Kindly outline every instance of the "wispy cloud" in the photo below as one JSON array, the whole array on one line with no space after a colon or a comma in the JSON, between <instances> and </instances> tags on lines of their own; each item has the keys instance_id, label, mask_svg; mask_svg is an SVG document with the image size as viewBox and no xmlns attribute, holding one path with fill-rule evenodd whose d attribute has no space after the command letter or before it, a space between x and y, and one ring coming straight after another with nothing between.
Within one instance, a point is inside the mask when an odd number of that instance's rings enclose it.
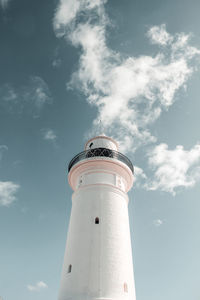
<instances>
[{"instance_id":1,"label":"wispy cloud","mask_svg":"<svg viewBox=\"0 0 200 300\"><path fill-rule=\"evenodd\" d=\"M10 1L11 0L0 0L0 4L3 10L7 9L8 5Z\"/></svg>"},{"instance_id":2,"label":"wispy cloud","mask_svg":"<svg viewBox=\"0 0 200 300\"><path fill-rule=\"evenodd\" d=\"M146 185L147 189L154 190L158 190L169 192L175 195L177 189L182 187L186 188L194 186L199 179L200 181L200 144L195 145L192 149L188 150L184 150L183 146L178 146L173 150L169 150L167 144L160 144L153 149L148 155L149 156L148 161L149 165L154 171L154 178Z\"/></svg>"},{"instance_id":3,"label":"wispy cloud","mask_svg":"<svg viewBox=\"0 0 200 300\"><path fill-rule=\"evenodd\" d=\"M0 181L0 206L7 206L7 207L11 205L16 199L16 194L20 187L19 185L10 181L4 181L6 182Z\"/></svg>"},{"instance_id":4,"label":"wispy cloud","mask_svg":"<svg viewBox=\"0 0 200 300\"><path fill-rule=\"evenodd\" d=\"M8 147L5 145L0 145L0 161L1 161L3 153L3 152L8 150Z\"/></svg>"},{"instance_id":5,"label":"wispy cloud","mask_svg":"<svg viewBox=\"0 0 200 300\"><path fill-rule=\"evenodd\" d=\"M60 67L61 63L61 59L57 58L54 58L53 62L52 60L52 66L56 68Z\"/></svg>"},{"instance_id":6,"label":"wispy cloud","mask_svg":"<svg viewBox=\"0 0 200 300\"><path fill-rule=\"evenodd\" d=\"M24 97L28 102L32 102L35 106L38 112L40 112L46 104L52 103L51 102L51 97L49 89L46 83L42 78L35 76L30 78L30 82L28 87L26 88L25 92Z\"/></svg>"},{"instance_id":7,"label":"wispy cloud","mask_svg":"<svg viewBox=\"0 0 200 300\"><path fill-rule=\"evenodd\" d=\"M160 227L163 223L164 222L160 219L155 219L153 222L153 223L156 227Z\"/></svg>"},{"instance_id":8,"label":"wispy cloud","mask_svg":"<svg viewBox=\"0 0 200 300\"><path fill-rule=\"evenodd\" d=\"M40 291L48 288L48 285L42 281L37 282L35 285L27 285L27 289L30 291L35 292L40 292Z\"/></svg>"},{"instance_id":9,"label":"wispy cloud","mask_svg":"<svg viewBox=\"0 0 200 300\"><path fill-rule=\"evenodd\" d=\"M191 34L181 33L170 34L167 30L165 24L150 27L146 35L150 43L154 45L155 54L151 56L145 55L126 57L108 47L106 38L110 21L105 11L104 4L108 1L68 0L60 0L54 19L54 27L57 37L63 37L75 47L81 49L78 68L73 73L67 85L69 89L76 88L82 91L90 105L96 106L98 112L88 135L98 134L102 132L118 140L122 152L128 151L133 152L142 145L156 143L156 138L151 132L151 126L161 115L163 111L167 111L172 104L177 100L176 93L180 90L184 91L188 80L196 69L200 53L199 49L191 45ZM147 180L146 188L154 190L158 189L174 193L178 187L185 187L194 185L198 178L199 170L196 164L189 159L185 166L180 164L177 171L173 173L176 164L171 158L182 150L186 157L190 156L190 151L185 151L183 147L179 146L174 150L168 150L167 145L158 145L154 149L149 157L149 166L155 173L152 180L148 179L143 170L139 167L135 167L136 185ZM159 163L156 159L156 154L165 155L163 161ZM197 144L191 151L198 148ZM169 177L172 171L173 176Z\"/></svg>"},{"instance_id":10,"label":"wispy cloud","mask_svg":"<svg viewBox=\"0 0 200 300\"><path fill-rule=\"evenodd\" d=\"M152 56L142 55L138 57L125 57L109 48L106 39L109 20L105 12L104 5L105 1L82 1L76 0L72 1L64 0L60 0L54 19L54 28L58 37L64 37L71 42L74 47L79 47L82 51L80 57L78 69L72 75L71 80L68 84L68 88L78 88L84 93L89 103L98 108L98 113L93 123L93 127L89 134L97 134L103 130L107 135L111 135L119 141L123 148L122 151L133 151L142 144L155 142L156 138L150 132L150 125L158 119L163 110L167 110L175 101L175 94L181 87L185 87L187 81L195 69L192 62L200 53L198 49L190 45L190 35L183 33L172 35L168 33L164 24L149 28L147 35L151 42L158 45L157 53Z\"/></svg>"},{"instance_id":11,"label":"wispy cloud","mask_svg":"<svg viewBox=\"0 0 200 300\"><path fill-rule=\"evenodd\" d=\"M42 132L44 140L46 140L54 142L56 141L57 137L56 132L55 134L54 130L50 129L43 129Z\"/></svg>"},{"instance_id":12,"label":"wispy cloud","mask_svg":"<svg viewBox=\"0 0 200 300\"><path fill-rule=\"evenodd\" d=\"M52 66L56 68L60 67L60 66L62 62L61 57L60 59L60 55L59 51L60 53L60 49L61 48L57 47L54 52L52 63Z\"/></svg>"},{"instance_id":13,"label":"wispy cloud","mask_svg":"<svg viewBox=\"0 0 200 300\"><path fill-rule=\"evenodd\" d=\"M16 88L10 84L6 84L0 87L0 98L1 96L0 105L2 107L11 113L20 113L24 112L29 113L35 116L39 115L46 104L50 104L52 102L52 98L47 84L43 79L37 76L31 76L26 85L21 86L20 88Z\"/></svg>"},{"instance_id":14,"label":"wispy cloud","mask_svg":"<svg viewBox=\"0 0 200 300\"><path fill-rule=\"evenodd\" d=\"M4 206L9 207L17 198L16 199L16 194L18 191L20 187L19 185L13 182L9 181L0 181L0 206ZM0 145L0 162L2 159L3 152L8 150L8 147L5 145Z\"/></svg>"},{"instance_id":15,"label":"wispy cloud","mask_svg":"<svg viewBox=\"0 0 200 300\"><path fill-rule=\"evenodd\" d=\"M144 185L147 179L147 177L142 168L138 167L139 166L134 166L134 186L139 187Z\"/></svg>"},{"instance_id":16,"label":"wispy cloud","mask_svg":"<svg viewBox=\"0 0 200 300\"><path fill-rule=\"evenodd\" d=\"M163 46L167 46L165 45L170 44L173 42L173 36L170 35L166 30L166 26L167 25L163 24L159 26L155 26L151 27L147 33L147 35L150 39L150 41L154 44L159 44Z\"/></svg>"}]
</instances>

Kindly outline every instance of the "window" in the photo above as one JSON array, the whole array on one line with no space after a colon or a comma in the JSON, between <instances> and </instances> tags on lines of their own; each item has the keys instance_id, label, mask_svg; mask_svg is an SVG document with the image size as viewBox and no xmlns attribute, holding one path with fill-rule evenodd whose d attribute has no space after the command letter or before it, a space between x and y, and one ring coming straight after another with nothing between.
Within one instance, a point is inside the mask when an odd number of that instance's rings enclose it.
<instances>
[{"instance_id":1,"label":"window","mask_svg":"<svg viewBox=\"0 0 200 300\"><path fill-rule=\"evenodd\" d=\"M124 284L124 292L128 293L128 286L126 282Z\"/></svg>"},{"instance_id":2,"label":"window","mask_svg":"<svg viewBox=\"0 0 200 300\"><path fill-rule=\"evenodd\" d=\"M68 273L71 273L72 269L72 265L70 264L68 268Z\"/></svg>"},{"instance_id":3,"label":"window","mask_svg":"<svg viewBox=\"0 0 200 300\"><path fill-rule=\"evenodd\" d=\"M99 224L99 218L97 216L95 219L95 224Z\"/></svg>"}]
</instances>

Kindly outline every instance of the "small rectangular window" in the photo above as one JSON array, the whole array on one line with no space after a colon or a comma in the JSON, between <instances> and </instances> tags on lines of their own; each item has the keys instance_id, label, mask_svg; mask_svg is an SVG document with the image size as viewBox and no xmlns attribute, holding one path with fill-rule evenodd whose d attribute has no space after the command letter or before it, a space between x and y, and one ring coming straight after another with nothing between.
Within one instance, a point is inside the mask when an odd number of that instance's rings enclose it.
<instances>
[{"instance_id":1,"label":"small rectangular window","mask_svg":"<svg viewBox=\"0 0 200 300\"><path fill-rule=\"evenodd\" d=\"M72 265L70 264L68 268L68 273L71 273L72 269Z\"/></svg>"}]
</instances>

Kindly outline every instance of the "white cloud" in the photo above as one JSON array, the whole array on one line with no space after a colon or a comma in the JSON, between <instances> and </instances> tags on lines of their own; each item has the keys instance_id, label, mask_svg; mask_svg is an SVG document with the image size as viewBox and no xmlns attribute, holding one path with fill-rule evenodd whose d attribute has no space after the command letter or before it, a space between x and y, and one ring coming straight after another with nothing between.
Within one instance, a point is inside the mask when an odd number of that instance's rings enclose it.
<instances>
[{"instance_id":1,"label":"white cloud","mask_svg":"<svg viewBox=\"0 0 200 300\"><path fill-rule=\"evenodd\" d=\"M147 34L147 35L150 39L153 44L167 45L168 44L172 43L173 39L173 36L169 34L166 30L166 26L167 25L163 24L159 26L154 26L150 28Z\"/></svg>"},{"instance_id":2,"label":"white cloud","mask_svg":"<svg viewBox=\"0 0 200 300\"><path fill-rule=\"evenodd\" d=\"M59 3L56 13L56 16L54 20L54 27L57 33L57 35L63 35L65 32L65 26L69 23L75 18L78 11L80 7L80 1L75 0L71 0L65 1L67 0L61 0ZM63 32L61 31L64 30Z\"/></svg>"},{"instance_id":3,"label":"white cloud","mask_svg":"<svg viewBox=\"0 0 200 300\"><path fill-rule=\"evenodd\" d=\"M79 68L72 75L68 88L76 87L82 91L86 96L89 103L98 108L98 114L94 121L90 135L98 134L103 130L107 134L118 140L124 151L133 151L142 144L155 142L156 138L149 132L150 125L158 119L163 110L167 110L175 101L175 94L181 87L185 87L188 80L194 70L192 61L200 52L197 48L190 46L189 41L190 36L183 33L172 35L167 32L165 25L155 26L149 29L148 36L152 42L162 45L157 54L152 56L144 56L123 58L120 53L116 53L108 47L106 42L107 28L109 21L104 9L104 1L77 0L73 1L61 0L54 18L54 26L57 37L64 36L71 42L74 47L80 47L82 50L79 62Z\"/></svg>"},{"instance_id":4,"label":"white cloud","mask_svg":"<svg viewBox=\"0 0 200 300\"><path fill-rule=\"evenodd\" d=\"M154 171L154 178L146 186L147 189L154 190L158 190L169 192L175 195L177 189L182 187L186 188L194 186L199 179L200 181L200 144L195 145L192 149L188 150L184 150L183 146L179 145L173 150L169 150L167 144L160 144L154 148L151 152L149 150L148 157L149 155L148 161L149 165Z\"/></svg>"},{"instance_id":5,"label":"white cloud","mask_svg":"<svg viewBox=\"0 0 200 300\"><path fill-rule=\"evenodd\" d=\"M157 227L161 226L163 223L163 221L159 219L157 219L153 221L154 225Z\"/></svg>"},{"instance_id":6,"label":"white cloud","mask_svg":"<svg viewBox=\"0 0 200 300\"><path fill-rule=\"evenodd\" d=\"M147 179L147 177L142 168L138 167L139 166L134 166L134 186L138 187L142 186Z\"/></svg>"},{"instance_id":7,"label":"white cloud","mask_svg":"<svg viewBox=\"0 0 200 300\"><path fill-rule=\"evenodd\" d=\"M0 0L0 4L3 10L7 9L8 5L10 1L11 0Z\"/></svg>"},{"instance_id":8,"label":"white cloud","mask_svg":"<svg viewBox=\"0 0 200 300\"><path fill-rule=\"evenodd\" d=\"M43 132L43 136L45 140L54 141L58 138L57 137L55 133L52 129L44 129L42 130Z\"/></svg>"},{"instance_id":9,"label":"white cloud","mask_svg":"<svg viewBox=\"0 0 200 300\"><path fill-rule=\"evenodd\" d=\"M18 88L14 88L11 84L6 84L0 87L0 105L5 109L11 113L20 113L24 112L32 114L38 116L46 105L51 103L52 101L51 95L48 86L45 81L41 78L37 76L31 76L28 81L27 84Z\"/></svg>"},{"instance_id":10,"label":"white cloud","mask_svg":"<svg viewBox=\"0 0 200 300\"><path fill-rule=\"evenodd\" d=\"M16 194L20 187L19 185L10 181L0 181L0 206L5 206L7 207L11 205L16 199ZM5 145L0 145L0 162L2 159L3 152L8 150L8 147Z\"/></svg>"},{"instance_id":11,"label":"white cloud","mask_svg":"<svg viewBox=\"0 0 200 300\"><path fill-rule=\"evenodd\" d=\"M35 285L27 285L27 289L30 291L31 291L35 292L34 291L38 292L47 288L48 288L48 285L42 281L37 282Z\"/></svg>"},{"instance_id":12,"label":"white cloud","mask_svg":"<svg viewBox=\"0 0 200 300\"><path fill-rule=\"evenodd\" d=\"M11 205L16 199L16 194L20 186L19 185L14 183L10 181L5 182L1 181L0 182L0 206L7 206L7 207Z\"/></svg>"},{"instance_id":13,"label":"white cloud","mask_svg":"<svg viewBox=\"0 0 200 300\"><path fill-rule=\"evenodd\" d=\"M54 28L58 37L64 36L65 35L67 30L67 26L73 26L73 24L72 24L76 19L79 13L84 12L84 14L88 14L90 16L91 11L95 9L97 10L97 11L103 7L103 4L107 2L107 0L91 0L93 1L87 0L60 0L59 4L57 8L54 20Z\"/></svg>"}]
</instances>

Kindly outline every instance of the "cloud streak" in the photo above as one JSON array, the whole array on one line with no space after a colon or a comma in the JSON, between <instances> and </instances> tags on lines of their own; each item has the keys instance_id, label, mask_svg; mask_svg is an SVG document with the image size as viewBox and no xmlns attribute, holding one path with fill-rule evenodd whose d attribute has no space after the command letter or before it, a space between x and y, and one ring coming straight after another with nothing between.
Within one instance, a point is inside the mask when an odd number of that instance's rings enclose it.
<instances>
[{"instance_id":1,"label":"cloud streak","mask_svg":"<svg viewBox=\"0 0 200 300\"><path fill-rule=\"evenodd\" d=\"M27 289L32 292L39 292L43 290L48 288L48 285L42 281L37 282L35 285L27 285Z\"/></svg>"},{"instance_id":2,"label":"cloud streak","mask_svg":"<svg viewBox=\"0 0 200 300\"><path fill-rule=\"evenodd\" d=\"M185 87L187 81L194 71L191 61L200 54L199 50L189 44L190 36L184 33L172 35L166 31L165 25L151 27L148 31L147 35L151 43L158 45L158 52L153 56L144 56L124 58L121 54L114 51L107 46L106 38L109 21L104 8L105 1L70 1L62 0L59 4L54 20L54 28L58 37L65 37L71 42L73 46L82 49L80 57L78 69L72 74L71 80L68 84L68 88L72 88L76 87L84 93L89 104L97 107L98 113L93 123L93 128L90 133L92 134L98 134L102 131L106 134L112 136L120 142L121 146L121 151L134 151L141 145L155 142L156 138L151 134L150 129L151 124L157 120L163 111L168 109L175 101L175 94L181 87Z\"/></svg>"},{"instance_id":3,"label":"cloud streak","mask_svg":"<svg viewBox=\"0 0 200 300\"><path fill-rule=\"evenodd\" d=\"M10 1L11 0L0 0L0 4L3 10L6 10Z\"/></svg>"}]
</instances>

